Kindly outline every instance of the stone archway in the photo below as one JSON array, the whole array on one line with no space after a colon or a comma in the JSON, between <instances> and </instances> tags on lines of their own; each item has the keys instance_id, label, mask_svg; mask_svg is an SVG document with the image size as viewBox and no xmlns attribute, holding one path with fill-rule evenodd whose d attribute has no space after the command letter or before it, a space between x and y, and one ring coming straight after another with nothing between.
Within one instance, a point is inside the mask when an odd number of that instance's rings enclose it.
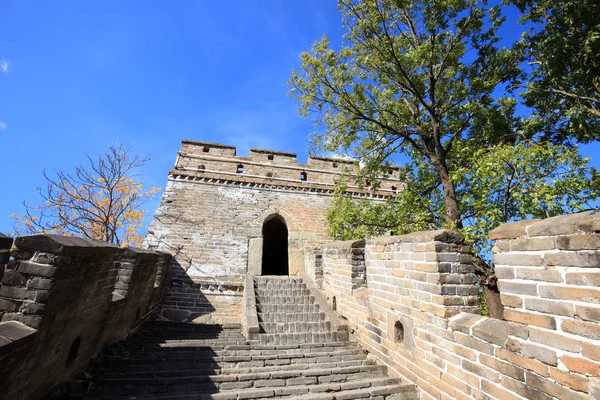
<instances>
[{"instance_id":1,"label":"stone archway","mask_svg":"<svg viewBox=\"0 0 600 400\"><path fill-rule=\"evenodd\" d=\"M262 229L262 250L261 275L289 275L288 239L288 229L285 220L278 214L274 214L267 218L264 223Z\"/></svg>"}]
</instances>

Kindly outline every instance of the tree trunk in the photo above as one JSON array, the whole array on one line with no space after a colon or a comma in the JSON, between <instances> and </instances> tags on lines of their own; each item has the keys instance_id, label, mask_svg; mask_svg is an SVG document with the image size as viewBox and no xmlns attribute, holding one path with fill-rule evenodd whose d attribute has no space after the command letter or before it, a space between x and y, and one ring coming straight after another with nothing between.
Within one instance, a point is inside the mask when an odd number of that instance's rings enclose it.
<instances>
[{"instance_id":1,"label":"tree trunk","mask_svg":"<svg viewBox=\"0 0 600 400\"><path fill-rule=\"evenodd\" d=\"M483 296L486 303L489 316L493 318L503 319L503 307L500 298L500 293L497 287L497 279L491 266L488 264L476 254L473 254L473 262L476 274L483 291ZM445 206L446 206L445 219L448 222L456 229L462 228L461 215L457 199L454 185L450 178L447 166L444 160L437 154L429 155L429 157L441 180L443 191Z\"/></svg>"},{"instance_id":2,"label":"tree trunk","mask_svg":"<svg viewBox=\"0 0 600 400\"><path fill-rule=\"evenodd\" d=\"M437 154L434 154L429 156L432 163L441 180L445 205L445 220L450 223L454 227L458 229L462 228L461 215L456 197L456 193L454 185L450 178L446 164Z\"/></svg>"},{"instance_id":3,"label":"tree trunk","mask_svg":"<svg viewBox=\"0 0 600 400\"><path fill-rule=\"evenodd\" d=\"M476 254L472 254L473 258L473 264L475 268L475 273L482 288L483 292L483 296L487 306L488 315L493 318L499 319L503 319L503 306L501 302L500 295L497 285L497 278L491 266L488 264Z\"/></svg>"}]
</instances>

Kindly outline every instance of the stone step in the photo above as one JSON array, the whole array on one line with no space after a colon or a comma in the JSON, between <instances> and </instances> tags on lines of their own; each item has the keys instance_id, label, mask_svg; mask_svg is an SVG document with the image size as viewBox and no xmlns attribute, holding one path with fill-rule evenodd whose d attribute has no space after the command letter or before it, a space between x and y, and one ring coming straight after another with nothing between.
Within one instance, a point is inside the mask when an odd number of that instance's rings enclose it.
<instances>
[{"instance_id":1,"label":"stone step","mask_svg":"<svg viewBox=\"0 0 600 400\"><path fill-rule=\"evenodd\" d=\"M177 351L170 352L162 351L124 350L120 355L110 355L105 357L106 362L110 362L112 366L119 365L127 365L156 364L190 362L194 363L211 362L224 362L231 363L257 361L282 360L286 360L285 364L294 363L310 363L330 361L357 360L366 355L363 349L352 349L340 348L332 351L296 352L285 353L264 351L252 353L248 351Z\"/></svg>"},{"instance_id":2,"label":"stone step","mask_svg":"<svg viewBox=\"0 0 600 400\"><path fill-rule=\"evenodd\" d=\"M288 386L240 389L235 389L217 392L215 388L203 391L193 391L193 386L185 386L180 389L186 390L178 393L169 392L168 385L150 393L140 392L125 394L120 394L113 390L101 388L92 393L93 398L100 399L129 399L133 393L137 400L218 400L251 399L284 398L290 400L317 400L332 399L349 400L365 398L370 399L401 400L416 400L418 396L414 386L401 384L394 378L371 378L342 382L331 382L314 385L292 385Z\"/></svg>"},{"instance_id":3,"label":"stone step","mask_svg":"<svg viewBox=\"0 0 600 400\"><path fill-rule=\"evenodd\" d=\"M259 325L261 329L261 332L270 333L305 333L324 332L331 331L331 323L328 321L319 321L317 322L260 322Z\"/></svg>"},{"instance_id":4,"label":"stone step","mask_svg":"<svg viewBox=\"0 0 600 400\"><path fill-rule=\"evenodd\" d=\"M283 296L279 297L257 297L256 299L257 305L261 304L270 305L275 305L279 306L291 304L316 304L313 296L302 296L298 297L290 296Z\"/></svg>"},{"instance_id":5,"label":"stone step","mask_svg":"<svg viewBox=\"0 0 600 400\"><path fill-rule=\"evenodd\" d=\"M232 363L228 366L211 362L197 363L184 362L155 365L149 364L116 365L108 363L102 368L98 368L96 374L102 374L102 378L164 378L207 375L235 375L253 373L261 374L282 371L289 371L301 369L307 369L307 365L314 365L317 361L319 368L334 369L375 365L373 361L366 360L364 356L360 356L353 360L337 360L329 361L307 360L303 363L279 364L275 364L278 360L273 360Z\"/></svg>"},{"instance_id":6,"label":"stone step","mask_svg":"<svg viewBox=\"0 0 600 400\"><path fill-rule=\"evenodd\" d=\"M293 297L310 296L310 291L307 289L301 289L295 288L291 289L285 288L270 289L264 288L255 288L255 293L259 298L266 297Z\"/></svg>"},{"instance_id":7,"label":"stone step","mask_svg":"<svg viewBox=\"0 0 600 400\"><path fill-rule=\"evenodd\" d=\"M255 289L306 289L307 287L305 283L301 283L297 282L295 283L279 282L269 282L267 283L255 283L254 286Z\"/></svg>"},{"instance_id":8,"label":"stone step","mask_svg":"<svg viewBox=\"0 0 600 400\"><path fill-rule=\"evenodd\" d=\"M289 371L276 371L265 373L260 373L217 375L205 375L164 378L100 378L94 380L94 384L98 386L98 391L107 394L115 394L160 393L164 390L170 391L174 390L187 392L224 391L247 389L277 388L312 385L339 385L340 389L342 384L348 383L352 389L356 389L354 381L383 378L387 384L398 384L398 379L384 377L385 368L380 366L368 365L357 367L349 367L334 369L308 369Z\"/></svg>"},{"instance_id":9,"label":"stone step","mask_svg":"<svg viewBox=\"0 0 600 400\"><path fill-rule=\"evenodd\" d=\"M259 321L264 322L279 322L283 323L294 322L311 322L326 321L326 314L323 312L303 312L297 313L275 312L259 312L258 315Z\"/></svg>"},{"instance_id":10,"label":"stone step","mask_svg":"<svg viewBox=\"0 0 600 400\"><path fill-rule=\"evenodd\" d=\"M257 304L257 311L260 313L298 313L319 312L321 311L318 304L287 304L283 305L263 304Z\"/></svg>"},{"instance_id":11,"label":"stone step","mask_svg":"<svg viewBox=\"0 0 600 400\"><path fill-rule=\"evenodd\" d=\"M324 343L334 341L343 341L348 340L348 333L344 331L329 331L325 332L292 333L263 333L259 334L259 340L261 344L268 345L270 344L277 345L311 343Z\"/></svg>"}]
</instances>

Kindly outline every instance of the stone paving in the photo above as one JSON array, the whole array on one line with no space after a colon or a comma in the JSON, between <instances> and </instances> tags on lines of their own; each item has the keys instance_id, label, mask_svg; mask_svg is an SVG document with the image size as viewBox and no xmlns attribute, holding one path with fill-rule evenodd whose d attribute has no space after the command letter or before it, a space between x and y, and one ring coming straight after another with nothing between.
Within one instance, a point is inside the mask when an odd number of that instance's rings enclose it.
<instances>
[{"instance_id":1,"label":"stone paving","mask_svg":"<svg viewBox=\"0 0 600 400\"><path fill-rule=\"evenodd\" d=\"M399 379L388 376L385 367L376 364L356 343L349 341L346 332L331 331L331 324L299 278L275 278L257 277L255 287L261 332L258 339L248 340L242 335L240 325L213 325L166 322L154 322L146 324L140 333L131 338L112 354L105 356L94 374L87 399L253 399L278 398L319 400L324 399L417 399L415 385L402 384Z\"/></svg>"}]
</instances>

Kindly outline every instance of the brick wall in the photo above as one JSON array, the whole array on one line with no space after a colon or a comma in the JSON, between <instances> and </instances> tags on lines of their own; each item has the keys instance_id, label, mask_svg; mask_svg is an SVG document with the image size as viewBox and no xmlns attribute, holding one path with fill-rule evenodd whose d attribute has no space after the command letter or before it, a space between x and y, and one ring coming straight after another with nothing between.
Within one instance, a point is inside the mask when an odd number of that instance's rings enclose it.
<instances>
[{"instance_id":1,"label":"brick wall","mask_svg":"<svg viewBox=\"0 0 600 400\"><path fill-rule=\"evenodd\" d=\"M379 238L367 241L364 248L367 274L367 288L356 288L353 282L352 254L361 246L361 242L332 242L325 245L323 251L323 291L329 302L346 320L356 340L392 372L417 385L423 399L574 399L599 398L598 379L600 372L600 339L598 335L600 258L599 245L600 215L588 214L505 225L491 234L497 241L494 258L498 268L503 302L506 307L506 320L497 320L479 315L477 288L468 248L460 235L449 231L425 232L395 237Z\"/></svg>"},{"instance_id":2,"label":"brick wall","mask_svg":"<svg viewBox=\"0 0 600 400\"><path fill-rule=\"evenodd\" d=\"M37 399L61 382L70 380L76 373L81 372L106 344L124 339L144 321L154 316L160 307L164 282L156 279L159 269L165 269L169 263L170 255L142 249L122 249L100 241L48 235L38 235L17 238L12 253L13 258L7 266L0 291L0 399Z\"/></svg>"}]
</instances>

